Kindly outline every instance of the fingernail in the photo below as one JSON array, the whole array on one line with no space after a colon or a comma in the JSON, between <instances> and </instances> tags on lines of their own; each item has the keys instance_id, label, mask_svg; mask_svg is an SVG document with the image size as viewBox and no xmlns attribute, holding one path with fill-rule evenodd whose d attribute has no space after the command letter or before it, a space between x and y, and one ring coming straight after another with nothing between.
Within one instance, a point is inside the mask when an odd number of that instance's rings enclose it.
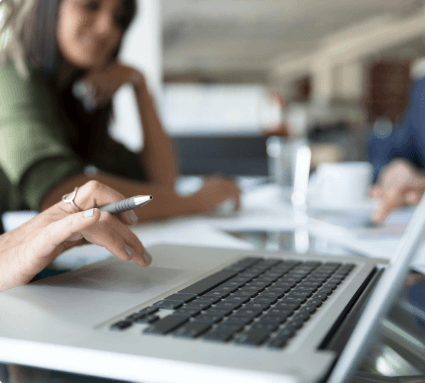
<instances>
[{"instance_id":1,"label":"fingernail","mask_svg":"<svg viewBox=\"0 0 425 383\"><path fill-rule=\"evenodd\" d=\"M132 211L130 211L129 214L130 220L135 223L138 222L138 218L136 214Z\"/></svg>"},{"instance_id":2,"label":"fingernail","mask_svg":"<svg viewBox=\"0 0 425 383\"><path fill-rule=\"evenodd\" d=\"M133 254L134 250L129 246L126 244L125 247L125 251L129 256Z\"/></svg>"},{"instance_id":3,"label":"fingernail","mask_svg":"<svg viewBox=\"0 0 425 383\"><path fill-rule=\"evenodd\" d=\"M90 209L90 210L85 211L83 215L88 218L89 217L93 217L94 215L94 209Z\"/></svg>"},{"instance_id":4,"label":"fingernail","mask_svg":"<svg viewBox=\"0 0 425 383\"><path fill-rule=\"evenodd\" d=\"M143 257L146 263L151 263L152 259L152 256L145 250L143 254Z\"/></svg>"}]
</instances>

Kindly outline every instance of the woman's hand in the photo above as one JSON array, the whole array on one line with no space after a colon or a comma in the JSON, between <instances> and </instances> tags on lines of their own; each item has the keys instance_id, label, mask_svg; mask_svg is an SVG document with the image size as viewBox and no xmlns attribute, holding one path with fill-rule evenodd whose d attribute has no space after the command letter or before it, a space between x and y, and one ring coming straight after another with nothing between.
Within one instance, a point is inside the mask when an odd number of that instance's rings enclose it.
<instances>
[{"instance_id":1,"label":"woman's hand","mask_svg":"<svg viewBox=\"0 0 425 383\"><path fill-rule=\"evenodd\" d=\"M241 191L236 182L231 179L221 176L211 176L206 178L202 187L198 192L194 193L191 197L194 202L194 213L200 213L213 212L219 205L228 200L234 201L235 211L239 210L240 206L240 197Z\"/></svg>"},{"instance_id":2,"label":"woman's hand","mask_svg":"<svg viewBox=\"0 0 425 383\"><path fill-rule=\"evenodd\" d=\"M137 237L126 225L134 225L138 219L132 211L113 216L105 212L100 212L97 208L124 199L124 196L107 186L95 181L90 181L78 189L74 202L77 207L83 211L78 212L73 206L62 201L54 205L40 214L32 220L12 231L0 236L0 291L27 283L64 251L75 246L91 243L104 247L113 254L124 261L132 260L139 266L148 266L151 262L152 258L145 250L142 244Z\"/></svg>"},{"instance_id":3,"label":"woman's hand","mask_svg":"<svg viewBox=\"0 0 425 383\"><path fill-rule=\"evenodd\" d=\"M115 93L122 85L127 83L136 86L145 80L142 74L134 68L120 64L118 61L114 61L102 70L89 72L80 82L85 88L84 92L95 102L97 107L101 107L109 103Z\"/></svg>"},{"instance_id":4,"label":"woman's hand","mask_svg":"<svg viewBox=\"0 0 425 383\"><path fill-rule=\"evenodd\" d=\"M377 223L382 223L392 211L402 206L409 205L417 205L421 199L425 189L425 176L406 160L399 159L393 161L384 169L380 175L378 184L371 189L370 195L379 201L379 208L373 213L372 220Z\"/></svg>"}]
</instances>

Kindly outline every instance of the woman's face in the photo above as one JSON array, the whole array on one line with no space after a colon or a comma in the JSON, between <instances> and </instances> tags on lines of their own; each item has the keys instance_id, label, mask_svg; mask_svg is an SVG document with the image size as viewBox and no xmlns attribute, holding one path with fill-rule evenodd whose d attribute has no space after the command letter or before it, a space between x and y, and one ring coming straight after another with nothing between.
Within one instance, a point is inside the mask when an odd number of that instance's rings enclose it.
<instances>
[{"instance_id":1,"label":"woman's face","mask_svg":"<svg viewBox=\"0 0 425 383\"><path fill-rule=\"evenodd\" d=\"M113 53L117 50L122 38L123 32L119 24L120 20L123 16L122 0L62 0L59 9L57 32L57 42L59 51L64 58L71 64L82 69L99 69L106 65L112 58Z\"/></svg>"}]
</instances>

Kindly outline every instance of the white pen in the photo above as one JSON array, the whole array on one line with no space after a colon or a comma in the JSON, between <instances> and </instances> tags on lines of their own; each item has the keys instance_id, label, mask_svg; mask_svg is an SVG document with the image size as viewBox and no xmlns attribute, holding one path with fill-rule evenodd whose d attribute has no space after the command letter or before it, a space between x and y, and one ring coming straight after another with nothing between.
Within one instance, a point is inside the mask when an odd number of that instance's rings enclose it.
<instances>
[{"instance_id":1,"label":"white pen","mask_svg":"<svg viewBox=\"0 0 425 383\"><path fill-rule=\"evenodd\" d=\"M100 207L99 210L104 212L108 212L111 214L117 214L143 206L150 202L154 198L150 195L139 195L137 196L131 197L111 204Z\"/></svg>"}]
</instances>

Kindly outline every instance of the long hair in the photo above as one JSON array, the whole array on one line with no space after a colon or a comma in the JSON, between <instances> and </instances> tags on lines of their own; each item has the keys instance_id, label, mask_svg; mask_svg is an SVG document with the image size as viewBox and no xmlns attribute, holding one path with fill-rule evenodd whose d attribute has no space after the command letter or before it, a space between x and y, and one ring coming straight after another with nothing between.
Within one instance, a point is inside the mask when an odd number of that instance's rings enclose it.
<instances>
[{"instance_id":1,"label":"long hair","mask_svg":"<svg viewBox=\"0 0 425 383\"><path fill-rule=\"evenodd\" d=\"M41 74L49 83L54 85L59 71L60 55L57 48L57 28L59 8L62 0L36 0L25 21L21 37L27 62ZM74 133L74 148L86 153L86 157L89 157L90 145L94 143L99 135L107 134L107 126L112 114L112 102L101 108L93 114L89 114L81 107L80 102L72 94L71 85L66 89L61 91L56 87L59 103L59 112L75 127L79 128L80 132ZM136 0L123 0L123 16L118 22L124 34L136 15ZM81 70L76 78L84 76L85 71ZM113 56L118 57L119 47ZM80 130L90 130L90 134ZM75 134L80 137L75 138Z\"/></svg>"}]
</instances>

